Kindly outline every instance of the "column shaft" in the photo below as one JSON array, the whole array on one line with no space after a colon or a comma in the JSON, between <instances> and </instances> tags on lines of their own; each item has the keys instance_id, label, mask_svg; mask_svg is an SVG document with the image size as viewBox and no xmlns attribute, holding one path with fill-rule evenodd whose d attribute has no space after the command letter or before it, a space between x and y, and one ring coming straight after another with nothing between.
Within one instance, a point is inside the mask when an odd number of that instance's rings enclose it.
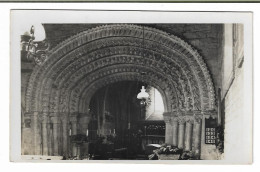
<instances>
[{"instance_id":1,"label":"column shaft","mask_svg":"<svg viewBox=\"0 0 260 172\"><path fill-rule=\"evenodd\" d=\"M183 149L184 147L184 138L185 129L184 125L185 127L184 122L180 122L179 124L178 137L178 148Z\"/></svg>"},{"instance_id":2,"label":"column shaft","mask_svg":"<svg viewBox=\"0 0 260 172\"><path fill-rule=\"evenodd\" d=\"M44 155L48 155L48 133L47 128L48 118L47 114L43 114L42 129L42 154Z\"/></svg>"},{"instance_id":3,"label":"column shaft","mask_svg":"<svg viewBox=\"0 0 260 172\"><path fill-rule=\"evenodd\" d=\"M62 124L63 130L63 134L62 132L63 136L63 155L67 157L68 153L68 126L67 119L64 119Z\"/></svg>"},{"instance_id":4,"label":"column shaft","mask_svg":"<svg viewBox=\"0 0 260 172\"><path fill-rule=\"evenodd\" d=\"M53 156L53 127L52 123L50 123L47 125L48 133L48 151L50 156Z\"/></svg>"},{"instance_id":5,"label":"column shaft","mask_svg":"<svg viewBox=\"0 0 260 172\"><path fill-rule=\"evenodd\" d=\"M54 156L58 156L59 154L59 141L58 136L59 124L57 123L53 123L53 154Z\"/></svg>"},{"instance_id":6,"label":"column shaft","mask_svg":"<svg viewBox=\"0 0 260 172\"><path fill-rule=\"evenodd\" d=\"M178 144L178 122L173 120L172 125L172 138L173 136L172 140L172 144L173 146L177 146Z\"/></svg>"},{"instance_id":7,"label":"column shaft","mask_svg":"<svg viewBox=\"0 0 260 172\"><path fill-rule=\"evenodd\" d=\"M77 123L78 122L74 121L72 123L72 136L77 134ZM77 155L77 147L76 143L72 143L72 155L75 156Z\"/></svg>"},{"instance_id":8,"label":"column shaft","mask_svg":"<svg viewBox=\"0 0 260 172\"><path fill-rule=\"evenodd\" d=\"M60 123L59 118L58 116L54 116L50 119L52 119L53 129L53 154L54 156L58 156L59 154L59 145L60 139L59 141L60 127Z\"/></svg>"},{"instance_id":9,"label":"column shaft","mask_svg":"<svg viewBox=\"0 0 260 172\"><path fill-rule=\"evenodd\" d=\"M195 128L194 135L194 147L195 155L198 156L200 155L200 151L201 137L201 120L197 121L199 122L195 122L194 126L195 124L194 130Z\"/></svg>"},{"instance_id":10,"label":"column shaft","mask_svg":"<svg viewBox=\"0 0 260 172\"><path fill-rule=\"evenodd\" d=\"M186 151L190 151L191 150L192 142L192 123L189 121L187 122L186 123L185 138L185 149Z\"/></svg>"},{"instance_id":11,"label":"column shaft","mask_svg":"<svg viewBox=\"0 0 260 172\"><path fill-rule=\"evenodd\" d=\"M39 122L38 120L38 116L39 116L38 112L34 112L33 115L33 123L34 139L34 149L35 147L34 154L36 155L40 155L41 153L41 146L42 142L41 144L40 133L40 127L41 127Z\"/></svg>"},{"instance_id":12,"label":"column shaft","mask_svg":"<svg viewBox=\"0 0 260 172\"><path fill-rule=\"evenodd\" d=\"M166 122L166 132L165 139L165 143L170 144L172 144L173 139L172 134L172 127L170 123L171 122Z\"/></svg>"}]
</instances>

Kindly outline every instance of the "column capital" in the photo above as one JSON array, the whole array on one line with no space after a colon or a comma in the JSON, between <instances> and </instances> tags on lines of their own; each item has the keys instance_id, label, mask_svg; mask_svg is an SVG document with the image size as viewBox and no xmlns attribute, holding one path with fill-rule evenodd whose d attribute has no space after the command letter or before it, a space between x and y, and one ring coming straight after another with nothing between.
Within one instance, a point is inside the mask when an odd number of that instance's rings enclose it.
<instances>
[{"instance_id":1,"label":"column capital","mask_svg":"<svg viewBox=\"0 0 260 172\"><path fill-rule=\"evenodd\" d=\"M77 122L77 116L76 115L73 115L69 116L70 123L71 122Z\"/></svg>"},{"instance_id":2,"label":"column capital","mask_svg":"<svg viewBox=\"0 0 260 172\"><path fill-rule=\"evenodd\" d=\"M184 125L186 121L185 116L179 116L178 119L178 121L180 125Z\"/></svg>"},{"instance_id":3,"label":"column capital","mask_svg":"<svg viewBox=\"0 0 260 172\"><path fill-rule=\"evenodd\" d=\"M197 114L195 115L194 116L194 122L197 123L201 123L203 116L202 114Z\"/></svg>"},{"instance_id":4,"label":"column capital","mask_svg":"<svg viewBox=\"0 0 260 172\"><path fill-rule=\"evenodd\" d=\"M171 115L168 111L167 113L164 113L163 116L165 123L170 123L171 119Z\"/></svg>"},{"instance_id":5,"label":"column capital","mask_svg":"<svg viewBox=\"0 0 260 172\"><path fill-rule=\"evenodd\" d=\"M49 121L49 117L48 113L47 113L43 112L45 113L39 114L39 121L43 123L48 123Z\"/></svg>"},{"instance_id":6,"label":"column capital","mask_svg":"<svg viewBox=\"0 0 260 172\"><path fill-rule=\"evenodd\" d=\"M48 113L49 111L48 106L46 105L42 107L42 112L44 113Z\"/></svg>"},{"instance_id":7,"label":"column capital","mask_svg":"<svg viewBox=\"0 0 260 172\"><path fill-rule=\"evenodd\" d=\"M170 122L172 123L170 124L174 124L178 123L178 118L179 120L178 116L172 116Z\"/></svg>"},{"instance_id":8,"label":"column capital","mask_svg":"<svg viewBox=\"0 0 260 172\"><path fill-rule=\"evenodd\" d=\"M192 124L194 121L194 117L192 116L185 116L185 121L188 123Z\"/></svg>"},{"instance_id":9,"label":"column capital","mask_svg":"<svg viewBox=\"0 0 260 172\"><path fill-rule=\"evenodd\" d=\"M61 122L64 123L68 122L68 118L69 120L68 115L67 113L60 113L60 116L59 114Z\"/></svg>"},{"instance_id":10,"label":"column capital","mask_svg":"<svg viewBox=\"0 0 260 172\"><path fill-rule=\"evenodd\" d=\"M56 124L60 123L60 118L57 116L52 116L51 119L52 123Z\"/></svg>"}]
</instances>

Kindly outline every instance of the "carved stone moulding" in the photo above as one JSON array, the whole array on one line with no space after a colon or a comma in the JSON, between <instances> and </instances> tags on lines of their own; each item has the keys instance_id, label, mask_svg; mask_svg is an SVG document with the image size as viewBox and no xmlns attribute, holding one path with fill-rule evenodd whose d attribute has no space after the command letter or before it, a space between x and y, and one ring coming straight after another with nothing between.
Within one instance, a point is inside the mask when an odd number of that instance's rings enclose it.
<instances>
[{"instance_id":1,"label":"carved stone moulding","mask_svg":"<svg viewBox=\"0 0 260 172\"><path fill-rule=\"evenodd\" d=\"M103 73L100 71L96 71L96 73L92 73L91 75L85 75L84 77L84 73L83 73L81 78L85 78L84 79L81 85L80 83L75 83L78 81L73 78L71 79L76 81L70 81L70 85L77 85L81 87L74 89L75 92L79 92L81 91L76 91L83 88L85 88L81 86L85 84L83 83L87 83L87 81L91 82L91 80L95 80L95 79L103 77L111 73L111 74L117 72L134 72L138 70L140 74L140 72L143 70L137 65L138 64L129 66L128 64L123 64L127 67L120 68L120 65L118 65L110 67L111 70L105 69L105 70L102 68L100 69L104 71ZM147 74L152 76L157 75L155 77L159 79L165 77L164 75L158 72L155 72L155 68L154 70L149 69L151 68L145 67L151 71L144 72L147 73ZM54 97L56 93L50 94L51 91L48 91L44 94L48 96L49 95L53 97L50 99L54 105L55 102L57 105L58 101L54 101L58 99ZM174 85L174 87L170 88L169 86L171 86L173 81L167 81L168 89L174 91L174 89L179 87L176 87L177 83L173 83ZM178 97L180 97L187 94L183 93L180 92L184 89L180 88L178 89L182 90L177 92L179 93ZM66 87L72 87L67 84L63 84L66 85L68 86ZM183 96L182 100L184 101L185 99ZM168 80L168 78L165 78L165 80ZM185 102L181 103L184 104L185 104ZM144 68L143 66L140 67ZM173 93L170 94L173 95ZM48 100L48 98L45 99ZM79 98L79 95L78 96Z\"/></svg>"},{"instance_id":2,"label":"carved stone moulding","mask_svg":"<svg viewBox=\"0 0 260 172\"><path fill-rule=\"evenodd\" d=\"M85 88L78 85L83 84L86 82L92 83L93 82L100 79L103 79L112 75L117 74L122 74L123 80L124 78L124 73L127 75L132 74L139 78L145 79L146 78L151 78L151 80L156 81L160 81L159 85L161 85L161 89L165 90L170 88L171 90L172 88L171 92L174 92L175 89L172 84L173 84L171 80L159 73L158 73L151 69L143 66L137 65L132 66L122 65L117 65L119 66L110 67L97 71L97 74L94 73L90 75L83 77L83 80L79 80L81 81L76 84L77 86L74 88L81 90L85 90L83 89ZM127 78L124 79L127 80Z\"/></svg>"},{"instance_id":3,"label":"carved stone moulding","mask_svg":"<svg viewBox=\"0 0 260 172\"><path fill-rule=\"evenodd\" d=\"M178 71L179 75L173 74L174 72L166 68L154 68L154 65L152 61L148 61L151 59L146 59L144 60L143 61L141 57L125 56L118 56L116 57L107 57L101 60L93 62L94 64L90 63L84 66L85 67L79 66L75 67L74 64L71 69L71 70L75 69L80 68L79 70L74 73L69 70L68 70L68 66L64 71L68 71L63 75L60 74L58 78L55 80L53 85L56 85L59 87L58 85L66 85L75 84L75 81L84 75L87 75L88 71L90 73L96 70L100 67L101 68L106 67L105 65L127 64L129 61L133 60L132 66L133 65L139 65L141 64L148 67L153 68L155 69L153 70L161 70L158 72L164 73L174 80L177 79L176 82L182 81L182 83L180 83L174 84L183 88L179 88L184 91L184 93L180 95L184 95L185 99L184 98L182 99L186 102L182 103L188 109L189 109L196 105L197 107L195 108L199 108L200 104L201 103L196 103L194 98L191 102L187 100L192 99L192 94L196 95L200 93L196 89L196 84L193 84L193 89L189 91L190 87L189 80L187 80L185 76L181 75L183 73L179 72ZM113 63L108 63L108 61L113 61ZM197 93L192 93L192 91L197 91ZM52 72L55 74L58 72ZM73 73L74 74L69 74L69 73ZM61 76L64 76L63 79ZM71 77L67 77L67 76L67 75ZM194 81L191 83L195 83ZM135 60L138 59L140 60ZM190 77L193 78L195 77ZM200 99L195 99L198 100Z\"/></svg>"},{"instance_id":4,"label":"carved stone moulding","mask_svg":"<svg viewBox=\"0 0 260 172\"><path fill-rule=\"evenodd\" d=\"M49 91L54 87L59 87L60 82L54 83L55 79L66 83L66 79L64 80L62 72L65 71L75 70L66 77L74 83L78 82L76 78L80 77L80 73L76 73L84 66L92 67L87 69L82 70L84 75L92 68L102 68L103 63L95 63L94 60L102 57L107 60L108 65L115 63L108 59L112 54L120 54L124 51L128 51L129 55L143 56L146 59L153 59L158 62L154 64L160 69L167 69L173 67L176 69L176 74L168 72L164 73L168 76L179 76L180 80L177 81L174 87L179 95L177 108L184 110L214 110L215 98L214 90L210 75L202 58L194 49L182 40L174 36L159 30L151 28L132 25L118 24L120 25L108 25L95 28L85 31L74 36L61 43L48 53L48 60L41 66L36 66L30 78L26 95L26 112L41 110L48 111L52 110L55 112L60 110L56 107L60 105L61 96L58 94L53 94ZM80 50L80 47L87 45L86 51L92 51L93 55L83 60L86 53L84 50ZM145 66L151 68L149 60L141 59L140 63ZM141 51L140 46L140 42L144 39L147 44L145 46L145 51ZM131 58L121 58L127 63L131 63ZM178 84L183 80L190 84L186 85ZM119 47L123 45L129 48L109 48L114 46ZM92 47L88 45L91 41L96 45ZM103 44L97 44L98 40L103 40ZM92 60L94 62L90 65L87 64ZM69 66L69 61L75 61ZM111 39L111 37L118 37L118 39ZM171 56L175 51L175 57ZM183 92L177 90L182 88ZM81 67L77 64L84 64ZM155 44L148 43L153 41ZM39 106L44 105L40 109ZM72 91L77 93L77 90ZM130 37L132 39L125 39ZM96 53L98 51L103 53ZM176 67L173 66L175 62ZM44 80L48 78L51 80ZM178 88L180 85L183 87ZM71 85L69 82L67 85ZM196 100L201 100L201 102Z\"/></svg>"},{"instance_id":5,"label":"carved stone moulding","mask_svg":"<svg viewBox=\"0 0 260 172\"><path fill-rule=\"evenodd\" d=\"M110 84L126 80L129 81L140 81L145 82L152 86L153 86L159 90L163 96L163 100L165 105L165 110L167 111L172 103L178 103L176 102L170 102L168 96L166 96L165 91L165 90L161 89L165 87L163 82L159 82L153 79L153 77L149 76L143 77L138 73L134 73L128 72L130 73L123 72L125 73L121 73L111 74L107 76L86 84L83 88L78 94L82 96L78 97L71 97L71 100L74 100L75 103L71 104L70 102L71 111L72 109L76 111L77 111L78 105L82 104L83 102L85 109L86 109L92 97L98 89L99 89L109 84ZM87 110L79 109L79 111L85 111Z\"/></svg>"},{"instance_id":6,"label":"carved stone moulding","mask_svg":"<svg viewBox=\"0 0 260 172\"><path fill-rule=\"evenodd\" d=\"M203 118L205 118L207 119L211 117L211 118L215 119L217 118L217 114L216 111L184 111L176 110L178 111L166 112L163 114L165 122L169 122L173 123L177 121L179 124L183 124L187 122L194 124L195 123L201 123Z\"/></svg>"}]
</instances>

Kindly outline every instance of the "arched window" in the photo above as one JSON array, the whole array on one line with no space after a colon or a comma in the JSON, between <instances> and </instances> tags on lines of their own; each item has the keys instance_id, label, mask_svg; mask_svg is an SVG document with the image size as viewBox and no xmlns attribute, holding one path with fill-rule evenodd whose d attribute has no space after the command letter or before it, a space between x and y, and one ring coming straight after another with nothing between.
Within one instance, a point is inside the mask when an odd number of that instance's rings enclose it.
<instances>
[{"instance_id":1,"label":"arched window","mask_svg":"<svg viewBox=\"0 0 260 172\"><path fill-rule=\"evenodd\" d=\"M146 108L146 115L145 120L163 120L164 106L164 105L161 93L155 88L153 87L149 87L148 86L147 91L149 94L150 95L149 98Z\"/></svg>"}]
</instances>

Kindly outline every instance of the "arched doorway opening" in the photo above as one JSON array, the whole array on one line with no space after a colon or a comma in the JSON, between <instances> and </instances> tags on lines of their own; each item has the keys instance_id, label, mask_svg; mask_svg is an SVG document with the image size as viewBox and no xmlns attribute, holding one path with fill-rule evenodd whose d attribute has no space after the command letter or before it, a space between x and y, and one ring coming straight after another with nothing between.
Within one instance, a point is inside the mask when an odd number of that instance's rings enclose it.
<instances>
[{"instance_id":1,"label":"arched doorway opening","mask_svg":"<svg viewBox=\"0 0 260 172\"><path fill-rule=\"evenodd\" d=\"M138 156L145 155L145 146L150 143L164 143L165 125L163 121L164 103L161 94L157 89L142 82L134 81L120 81L101 88L92 96L89 107L90 121L87 129L89 141L89 152L91 157L95 155L94 159L107 159L111 158L128 159L137 159ZM146 106L142 106L137 98L137 94L139 93L142 86L148 87L147 91L150 96L147 100Z\"/></svg>"},{"instance_id":2,"label":"arched doorway opening","mask_svg":"<svg viewBox=\"0 0 260 172\"><path fill-rule=\"evenodd\" d=\"M32 115L34 142L34 148L32 154L39 155L68 155L69 136L70 132L74 135L81 133L85 134L91 116L89 109L91 102L91 97L101 88L113 83L124 81L137 81L145 83L154 87L162 94L165 110L163 116L165 124L165 142L186 150L193 151L200 156L200 148L203 144L203 124L204 117L215 116L215 96L213 84L208 70L201 56L189 45L184 41L174 36L159 30L142 26L123 24L113 24L97 27L77 34L58 45L48 52L48 58L46 62L40 66L35 67L30 77L26 94L26 113ZM47 133L53 133L51 136Z\"/></svg>"}]
</instances>

